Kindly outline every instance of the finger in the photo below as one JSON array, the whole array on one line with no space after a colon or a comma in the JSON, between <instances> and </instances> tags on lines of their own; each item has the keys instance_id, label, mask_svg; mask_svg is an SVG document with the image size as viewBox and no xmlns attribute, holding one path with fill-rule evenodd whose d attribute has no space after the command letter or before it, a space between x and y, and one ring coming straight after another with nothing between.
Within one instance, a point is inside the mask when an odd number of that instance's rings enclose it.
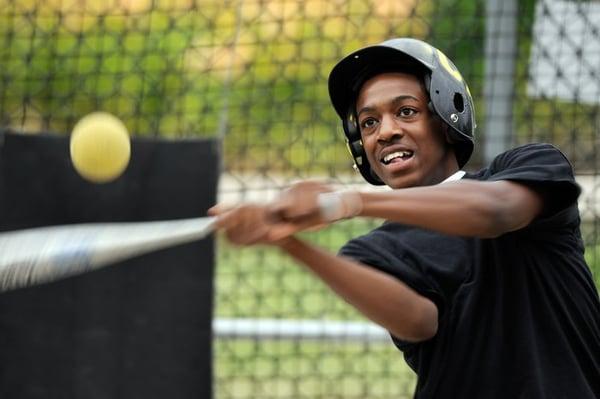
<instances>
[{"instance_id":1,"label":"finger","mask_svg":"<svg viewBox=\"0 0 600 399\"><path fill-rule=\"evenodd\" d=\"M311 217L310 218L306 218L301 221L290 223L280 223L271 227L266 238L272 242L279 241L303 231L316 231L329 225L319 218Z\"/></svg>"},{"instance_id":2,"label":"finger","mask_svg":"<svg viewBox=\"0 0 600 399\"><path fill-rule=\"evenodd\" d=\"M229 241L237 245L249 245L263 241L269 226L265 219L265 212L263 207L255 205L243 205L230 212L224 214L218 222L217 226L225 230L226 235Z\"/></svg>"},{"instance_id":3,"label":"finger","mask_svg":"<svg viewBox=\"0 0 600 399\"><path fill-rule=\"evenodd\" d=\"M241 246L245 246L268 242L267 238L268 229L264 226L249 225L245 225L245 226L232 229L226 231L228 240L234 244Z\"/></svg>"},{"instance_id":4,"label":"finger","mask_svg":"<svg viewBox=\"0 0 600 399\"><path fill-rule=\"evenodd\" d=\"M217 217L215 221L215 228L219 230L226 229L233 225L238 217L235 212L236 211L230 211L221 213L216 213L213 215Z\"/></svg>"},{"instance_id":5,"label":"finger","mask_svg":"<svg viewBox=\"0 0 600 399\"><path fill-rule=\"evenodd\" d=\"M229 211L230 211L235 208L235 205L219 203L220 204L215 204L215 205L208 209L207 214L213 216L217 216Z\"/></svg>"},{"instance_id":6,"label":"finger","mask_svg":"<svg viewBox=\"0 0 600 399\"><path fill-rule=\"evenodd\" d=\"M269 242L273 243L289 237L299 232L300 230L298 226L294 224L290 223L282 223L277 225L276 225L269 229L268 233L265 238Z\"/></svg>"},{"instance_id":7,"label":"finger","mask_svg":"<svg viewBox=\"0 0 600 399\"><path fill-rule=\"evenodd\" d=\"M316 198L317 194L314 192L294 192L290 191L270 205L268 209L270 215L285 221L293 221L313 215L318 211Z\"/></svg>"},{"instance_id":8,"label":"finger","mask_svg":"<svg viewBox=\"0 0 600 399\"><path fill-rule=\"evenodd\" d=\"M268 220L272 223L289 222L293 222L300 218L310 215L310 210L307 209L301 198L285 198L274 203L269 206L266 211Z\"/></svg>"}]
</instances>

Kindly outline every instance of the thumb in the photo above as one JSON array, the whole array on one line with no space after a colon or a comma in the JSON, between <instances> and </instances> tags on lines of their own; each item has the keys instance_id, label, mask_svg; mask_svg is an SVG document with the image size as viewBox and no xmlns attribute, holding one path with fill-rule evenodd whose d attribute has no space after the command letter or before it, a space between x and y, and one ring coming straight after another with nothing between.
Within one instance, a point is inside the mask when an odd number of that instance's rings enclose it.
<instances>
[{"instance_id":1,"label":"thumb","mask_svg":"<svg viewBox=\"0 0 600 399\"><path fill-rule=\"evenodd\" d=\"M211 216L218 216L229 211L235 207L234 205L228 205L221 203L215 205L208 209L207 214Z\"/></svg>"}]
</instances>

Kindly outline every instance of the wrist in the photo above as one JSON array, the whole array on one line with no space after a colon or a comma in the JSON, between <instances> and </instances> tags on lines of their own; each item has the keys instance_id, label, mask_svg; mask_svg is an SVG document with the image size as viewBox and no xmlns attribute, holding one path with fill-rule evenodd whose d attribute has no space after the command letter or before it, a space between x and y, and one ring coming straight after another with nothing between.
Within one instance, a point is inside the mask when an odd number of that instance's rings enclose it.
<instances>
[{"instance_id":1,"label":"wrist","mask_svg":"<svg viewBox=\"0 0 600 399\"><path fill-rule=\"evenodd\" d=\"M338 220L351 218L359 215L363 208L363 201L360 192L353 190L347 190L345 191L337 191L322 193L318 195L318 204L321 215L327 222L334 222Z\"/></svg>"},{"instance_id":2,"label":"wrist","mask_svg":"<svg viewBox=\"0 0 600 399\"><path fill-rule=\"evenodd\" d=\"M273 242L273 245L286 252L290 253L298 246L299 242L298 238L294 236L289 236L275 242Z\"/></svg>"}]
</instances>

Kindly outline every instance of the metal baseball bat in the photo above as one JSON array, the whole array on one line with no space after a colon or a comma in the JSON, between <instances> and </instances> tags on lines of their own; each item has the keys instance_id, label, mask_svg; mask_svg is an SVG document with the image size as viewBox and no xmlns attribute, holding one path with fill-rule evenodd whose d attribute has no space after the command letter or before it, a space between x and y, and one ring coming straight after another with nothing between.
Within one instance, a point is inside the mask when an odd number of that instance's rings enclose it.
<instances>
[{"instance_id":1,"label":"metal baseball bat","mask_svg":"<svg viewBox=\"0 0 600 399\"><path fill-rule=\"evenodd\" d=\"M0 292L53 281L101 268L126 259L154 251L202 239L213 231L215 217L202 217L176 220L144 222L98 223L44 227L0 233Z\"/></svg>"}]
</instances>

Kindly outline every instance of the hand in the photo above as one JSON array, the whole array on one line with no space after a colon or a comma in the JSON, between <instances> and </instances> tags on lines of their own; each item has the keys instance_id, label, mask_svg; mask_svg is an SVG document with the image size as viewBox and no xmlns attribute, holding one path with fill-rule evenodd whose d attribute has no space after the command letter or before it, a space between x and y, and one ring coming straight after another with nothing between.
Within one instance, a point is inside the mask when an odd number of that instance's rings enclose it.
<instances>
[{"instance_id":1,"label":"hand","mask_svg":"<svg viewBox=\"0 0 600 399\"><path fill-rule=\"evenodd\" d=\"M305 181L294 185L283 193L271 206L272 217L294 224L301 230L311 230L323 227L333 222L359 215L363 208L363 202L361 194L356 191L334 191L329 185L313 181Z\"/></svg>"},{"instance_id":2,"label":"hand","mask_svg":"<svg viewBox=\"0 0 600 399\"><path fill-rule=\"evenodd\" d=\"M268 206L255 204L244 204L231 207L223 205L217 205L207 211L210 215L217 216L216 228L224 231L229 241L234 244L244 246L259 244L278 245L282 245L284 240L299 230L294 224L282 222L281 220L274 219L268 210Z\"/></svg>"},{"instance_id":3,"label":"hand","mask_svg":"<svg viewBox=\"0 0 600 399\"><path fill-rule=\"evenodd\" d=\"M286 239L301 231L319 229L339 219L356 216L362 210L362 200L359 192L334 192L332 188L325 184L313 181L305 181L293 185L282 193L276 200L269 204L264 205L252 204L244 204L232 207L218 205L208 210L210 214L218 217L216 227L224 231L229 240L233 243L239 245L268 244L281 246Z\"/></svg>"},{"instance_id":4,"label":"hand","mask_svg":"<svg viewBox=\"0 0 600 399\"><path fill-rule=\"evenodd\" d=\"M334 191L331 187L323 183L312 181L304 181L295 184L283 191L279 197L271 204L268 211L271 218L293 224L299 230L313 230L321 228L327 225L330 222L323 218L319 201L319 195L325 193Z\"/></svg>"}]
</instances>

